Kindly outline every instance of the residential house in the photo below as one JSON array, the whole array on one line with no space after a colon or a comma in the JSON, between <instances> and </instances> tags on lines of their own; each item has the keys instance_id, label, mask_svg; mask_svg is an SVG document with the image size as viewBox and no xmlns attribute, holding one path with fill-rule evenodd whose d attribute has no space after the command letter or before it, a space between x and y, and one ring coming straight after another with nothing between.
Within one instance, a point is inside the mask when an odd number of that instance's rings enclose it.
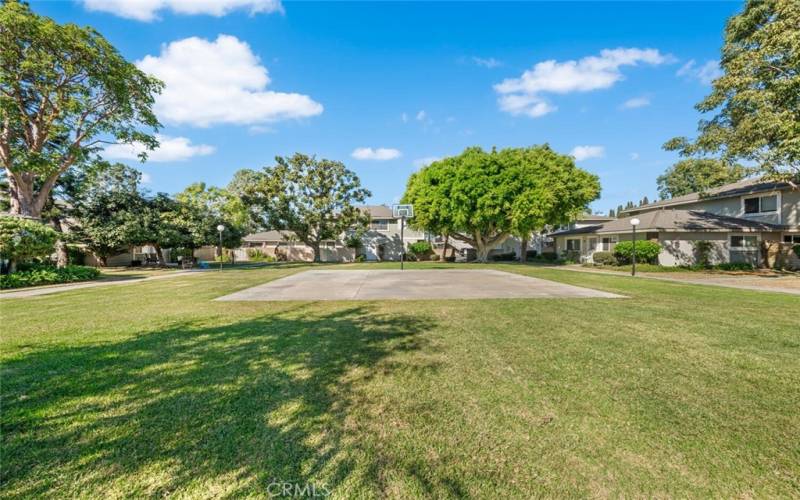
<instances>
[{"instance_id":1,"label":"residential house","mask_svg":"<svg viewBox=\"0 0 800 500\"><path fill-rule=\"evenodd\" d=\"M555 241L557 252L562 257L572 256L589 263L595 251L611 251L617 242L631 240L633 231L631 220L638 217L637 239L657 241L662 247L658 263L668 266L697 264L699 254L697 242L706 241L710 243L709 257L711 264L743 262L759 266L772 266L779 262L789 266L796 266L799 260L791 249L793 245L800 244L800 192L787 183L750 179L708 190L704 193L694 193L624 210L621 218L603 223L563 229L549 234Z\"/></svg>"},{"instance_id":2,"label":"residential house","mask_svg":"<svg viewBox=\"0 0 800 500\"><path fill-rule=\"evenodd\" d=\"M242 247L233 251L237 261L249 261L254 250L260 251L263 255L267 255L282 261L313 261L314 255L313 249L298 239L293 231L285 231L272 230L249 234L244 237ZM320 243L320 259L324 262L352 262L355 258L355 249L347 248L341 238L336 240L325 240Z\"/></svg>"},{"instance_id":3,"label":"residential house","mask_svg":"<svg viewBox=\"0 0 800 500\"><path fill-rule=\"evenodd\" d=\"M408 220L405 221L401 237L401 219L394 217L391 207L384 205L372 205L362 207L361 210L370 215L369 227L362 237L362 249L360 250L368 261L399 260L402 250L412 243L431 239L425 232L412 229L408 226Z\"/></svg>"}]
</instances>

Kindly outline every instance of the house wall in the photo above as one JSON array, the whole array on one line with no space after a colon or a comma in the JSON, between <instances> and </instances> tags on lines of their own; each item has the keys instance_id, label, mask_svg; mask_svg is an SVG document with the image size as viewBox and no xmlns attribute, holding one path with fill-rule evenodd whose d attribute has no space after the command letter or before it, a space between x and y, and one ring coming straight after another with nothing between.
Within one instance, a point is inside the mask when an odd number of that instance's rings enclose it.
<instances>
[{"instance_id":1,"label":"house wall","mask_svg":"<svg viewBox=\"0 0 800 500\"><path fill-rule=\"evenodd\" d=\"M782 193L781 206L783 222L782 224L800 228L800 191L785 190Z\"/></svg>"},{"instance_id":2,"label":"house wall","mask_svg":"<svg viewBox=\"0 0 800 500\"><path fill-rule=\"evenodd\" d=\"M662 248L659 257L659 264L667 266L695 265L698 261L698 253L695 246L698 241L708 241L712 243L709 253L709 260L712 265L729 262L728 233L707 233L661 232L658 237Z\"/></svg>"}]
</instances>

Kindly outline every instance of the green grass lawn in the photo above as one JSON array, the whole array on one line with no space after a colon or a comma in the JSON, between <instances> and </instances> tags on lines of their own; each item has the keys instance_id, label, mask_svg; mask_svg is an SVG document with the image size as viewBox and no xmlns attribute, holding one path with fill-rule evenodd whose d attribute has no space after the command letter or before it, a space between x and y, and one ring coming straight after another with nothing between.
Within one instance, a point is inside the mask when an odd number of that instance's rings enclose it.
<instances>
[{"instance_id":1,"label":"green grass lawn","mask_svg":"<svg viewBox=\"0 0 800 500\"><path fill-rule=\"evenodd\" d=\"M517 265L495 265L490 267L627 295L628 299L569 299L280 303L211 302L214 298L307 268L291 264L192 275L112 287L99 287L34 298L2 300L2 491L4 497L131 497L144 496L213 497L266 496L273 480L309 484L336 497L666 497L800 497L800 297ZM447 264L410 264L414 267L443 267Z\"/></svg>"}]
</instances>

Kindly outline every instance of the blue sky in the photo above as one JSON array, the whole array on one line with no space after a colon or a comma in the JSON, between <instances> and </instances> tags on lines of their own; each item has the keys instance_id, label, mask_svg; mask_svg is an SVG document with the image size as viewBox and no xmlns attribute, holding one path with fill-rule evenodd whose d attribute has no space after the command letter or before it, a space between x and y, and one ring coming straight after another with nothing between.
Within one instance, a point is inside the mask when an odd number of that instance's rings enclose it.
<instances>
[{"instance_id":1,"label":"blue sky","mask_svg":"<svg viewBox=\"0 0 800 500\"><path fill-rule=\"evenodd\" d=\"M374 203L392 203L402 194L408 175L431 159L455 154L472 145L506 147L548 143L558 151L577 154L579 166L600 176L603 192L591 208L605 212L623 202L656 196L656 179L677 157L660 146L674 135L693 135L699 116L693 107L709 90L709 80L715 76L725 20L742 8L740 2L496 3L283 2L275 0L202 0L82 0L31 2L34 10L60 21L94 26L132 61L167 81L167 89L156 107L161 120L164 148L144 164L129 159L132 148L112 148L107 155L135 166L144 172L148 190L175 193L196 180L224 186L236 170L272 164L274 157L298 151L343 161L373 193Z\"/></svg>"}]
</instances>

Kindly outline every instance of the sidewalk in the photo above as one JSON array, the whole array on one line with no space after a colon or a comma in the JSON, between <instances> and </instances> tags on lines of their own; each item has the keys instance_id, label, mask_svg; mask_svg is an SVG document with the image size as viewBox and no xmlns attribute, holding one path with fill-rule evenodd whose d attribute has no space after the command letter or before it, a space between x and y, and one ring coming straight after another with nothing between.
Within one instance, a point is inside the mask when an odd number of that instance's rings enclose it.
<instances>
[{"instance_id":1,"label":"sidewalk","mask_svg":"<svg viewBox=\"0 0 800 500\"><path fill-rule=\"evenodd\" d=\"M85 288L90 288L104 286L122 285L154 280L164 279L206 272L209 270L203 270L198 269L194 270L177 271L166 274L141 278L119 279L102 279L95 281L66 284L50 285L13 290L0 292L0 300L14 298L25 298L51 294Z\"/></svg>"},{"instance_id":2,"label":"sidewalk","mask_svg":"<svg viewBox=\"0 0 800 500\"><path fill-rule=\"evenodd\" d=\"M800 295L800 278L791 276L730 275L698 272L686 272L652 273L643 272L637 274L636 278L642 278L681 283L718 286L759 291L784 293L796 295ZM556 269L560 269L578 272L623 276L630 276L629 273L611 270L588 268L579 265L558 266Z\"/></svg>"}]
</instances>

